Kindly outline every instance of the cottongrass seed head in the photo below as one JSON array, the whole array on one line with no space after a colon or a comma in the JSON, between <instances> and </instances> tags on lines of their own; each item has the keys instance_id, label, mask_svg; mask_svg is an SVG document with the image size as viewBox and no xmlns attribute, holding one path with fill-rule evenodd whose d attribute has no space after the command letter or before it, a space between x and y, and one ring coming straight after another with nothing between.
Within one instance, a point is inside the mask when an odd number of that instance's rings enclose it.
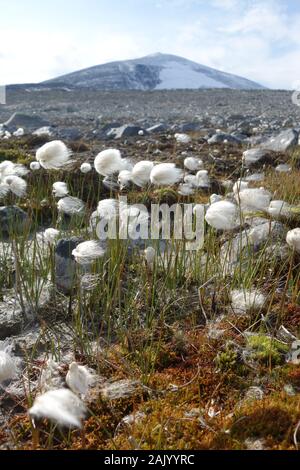
<instances>
[{"instance_id":1,"label":"cottongrass seed head","mask_svg":"<svg viewBox=\"0 0 300 470\"><path fill-rule=\"evenodd\" d=\"M98 173L103 176L110 176L116 173L118 173L126 168L128 162L122 158L120 151L116 149L106 149L97 155L94 161L94 166L97 172Z\"/></svg>"},{"instance_id":2,"label":"cottongrass seed head","mask_svg":"<svg viewBox=\"0 0 300 470\"><path fill-rule=\"evenodd\" d=\"M300 228L295 228L287 233L286 240L288 245L294 250L298 253L300 253Z\"/></svg>"},{"instance_id":3,"label":"cottongrass seed head","mask_svg":"<svg viewBox=\"0 0 300 470\"><path fill-rule=\"evenodd\" d=\"M10 192L19 197L23 197L26 195L27 187L27 182L20 177L15 175L11 175L4 178L3 184L7 186Z\"/></svg>"},{"instance_id":4,"label":"cottongrass seed head","mask_svg":"<svg viewBox=\"0 0 300 470\"><path fill-rule=\"evenodd\" d=\"M154 247L148 246L144 251L144 255L146 262L146 263L149 268L153 268L154 263L156 256L156 249L155 251Z\"/></svg>"},{"instance_id":5,"label":"cottongrass seed head","mask_svg":"<svg viewBox=\"0 0 300 470\"><path fill-rule=\"evenodd\" d=\"M83 174L89 173L92 169L92 165L90 163L86 162L81 165L80 170Z\"/></svg>"},{"instance_id":6,"label":"cottongrass seed head","mask_svg":"<svg viewBox=\"0 0 300 470\"><path fill-rule=\"evenodd\" d=\"M41 166L39 162L35 161L34 161L30 163L30 168L32 171L36 171L40 170Z\"/></svg>"},{"instance_id":7,"label":"cottongrass seed head","mask_svg":"<svg viewBox=\"0 0 300 470\"><path fill-rule=\"evenodd\" d=\"M53 170L58 170L70 164L71 162L70 157L72 153L64 143L59 140L55 140L57 141L52 141L45 144L37 150L36 155L36 159L44 169Z\"/></svg>"},{"instance_id":8,"label":"cottongrass seed head","mask_svg":"<svg viewBox=\"0 0 300 470\"><path fill-rule=\"evenodd\" d=\"M35 398L33 405L29 410L30 417L35 420L46 418L62 427L73 428L81 428L83 419L85 418L87 410L84 404L79 397L70 390L65 388L55 390L51 390Z\"/></svg>"},{"instance_id":9,"label":"cottongrass seed head","mask_svg":"<svg viewBox=\"0 0 300 470\"><path fill-rule=\"evenodd\" d=\"M66 382L68 386L76 395L81 396L85 396L92 381L92 375L86 366L82 366L75 362L72 362L69 366L68 372L66 376Z\"/></svg>"},{"instance_id":10,"label":"cottongrass seed head","mask_svg":"<svg viewBox=\"0 0 300 470\"><path fill-rule=\"evenodd\" d=\"M8 353L4 351L0 351L0 384L5 381L14 378L16 374L16 365L14 360Z\"/></svg>"},{"instance_id":11,"label":"cottongrass seed head","mask_svg":"<svg viewBox=\"0 0 300 470\"><path fill-rule=\"evenodd\" d=\"M131 178L134 184L140 187L145 187L150 181L150 175L152 170L154 166L154 163L150 161L144 160L139 162L135 165L134 166L131 173Z\"/></svg>"},{"instance_id":12,"label":"cottongrass seed head","mask_svg":"<svg viewBox=\"0 0 300 470\"><path fill-rule=\"evenodd\" d=\"M120 185L121 189L125 188L129 186L132 180L132 172L129 170L123 170L119 173L118 178L118 184Z\"/></svg>"},{"instance_id":13,"label":"cottongrass seed head","mask_svg":"<svg viewBox=\"0 0 300 470\"><path fill-rule=\"evenodd\" d=\"M70 215L78 215L83 213L85 208L85 204L84 203L81 199L74 197L69 196L63 198L58 201L57 206L59 212L64 213Z\"/></svg>"},{"instance_id":14,"label":"cottongrass seed head","mask_svg":"<svg viewBox=\"0 0 300 470\"><path fill-rule=\"evenodd\" d=\"M291 216L292 206L284 201L280 200L273 200L275 201L271 201L271 202L268 209L268 213L273 217L278 217L280 216L285 217L289 217Z\"/></svg>"},{"instance_id":15,"label":"cottongrass seed head","mask_svg":"<svg viewBox=\"0 0 300 470\"><path fill-rule=\"evenodd\" d=\"M76 262L81 265L90 264L96 260L104 256L105 254L105 249L102 247L100 242L96 240L92 240L90 241L86 241L81 243L71 252L74 257Z\"/></svg>"},{"instance_id":16,"label":"cottongrass seed head","mask_svg":"<svg viewBox=\"0 0 300 470\"><path fill-rule=\"evenodd\" d=\"M42 235L44 240L50 245L56 244L55 243L58 238L59 238L60 234L59 230L53 228L49 228L45 230Z\"/></svg>"},{"instance_id":17,"label":"cottongrass seed head","mask_svg":"<svg viewBox=\"0 0 300 470\"><path fill-rule=\"evenodd\" d=\"M170 186L175 184L179 182L183 177L183 171L179 168L176 167L174 163L163 163L155 166L152 170L150 176L150 180L153 185L162 186Z\"/></svg>"},{"instance_id":18,"label":"cottongrass seed head","mask_svg":"<svg viewBox=\"0 0 300 470\"><path fill-rule=\"evenodd\" d=\"M184 166L187 170L192 171L197 171L201 169L203 165L203 161L194 157L187 157L184 161Z\"/></svg>"},{"instance_id":19,"label":"cottongrass seed head","mask_svg":"<svg viewBox=\"0 0 300 470\"><path fill-rule=\"evenodd\" d=\"M65 197L69 192L67 185L65 182L54 182L52 188L53 188L53 192L52 190L54 196L60 198Z\"/></svg>"},{"instance_id":20,"label":"cottongrass seed head","mask_svg":"<svg viewBox=\"0 0 300 470\"><path fill-rule=\"evenodd\" d=\"M105 219L105 220L109 220L116 217L118 215L119 205L119 201L115 199L109 198L111 199L105 199L99 202L97 208L97 213L99 217Z\"/></svg>"},{"instance_id":21,"label":"cottongrass seed head","mask_svg":"<svg viewBox=\"0 0 300 470\"><path fill-rule=\"evenodd\" d=\"M210 180L209 175L207 170L201 170L197 172L196 177L197 187L200 188L209 188L210 186Z\"/></svg>"},{"instance_id":22,"label":"cottongrass seed head","mask_svg":"<svg viewBox=\"0 0 300 470\"><path fill-rule=\"evenodd\" d=\"M264 188L246 188L235 195L236 199L241 205L241 209L252 210L262 210L267 211L270 204L272 198L272 194Z\"/></svg>"},{"instance_id":23,"label":"cottongrass seed head","mask_svg":"<svg viewBox=\"0 0 300 470\"><path fill-rule=\"evenodd\" d=\"M208 224L214 228L218 230L233 230L240 225L239 218L239 210L238 206L228 201L220 201L211 205L206 212L205 219Z\"/></svg>"}]
</instances>

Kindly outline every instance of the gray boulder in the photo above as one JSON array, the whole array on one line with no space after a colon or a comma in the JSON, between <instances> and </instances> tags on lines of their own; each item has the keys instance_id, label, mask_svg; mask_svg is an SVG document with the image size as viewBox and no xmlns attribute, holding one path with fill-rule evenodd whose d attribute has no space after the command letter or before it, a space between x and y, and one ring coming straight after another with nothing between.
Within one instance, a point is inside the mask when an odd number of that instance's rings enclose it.
<instances>
[{"instance_id":1,"label":"gray boulder","mask_svg":"<svg viewBox=\"0 0 300 470\"><path fill-rule=\"evenodd\" d=\"M26 212L17 206L2 206L0 209L0 236L7 236L10 234L19 234L25 231L29 224L29 218Z\"/></svg>"},{"instance_id":2,"label":"gray boulder","mask_svg":"<svg viewBox=\"0 0 300 470\"><path fill-rule=\"evenodd\" d=\"M294 129L287 129L289 130L282 131L279 135L271 137L269 140L262 144L263 149L271 150L277 152L284 152L292 148L297 146L298 144L299 133Z\"/></svg>"},{"instance_id":3,"label":"gray boulder","mask_svg":"<svg viewBox=\"0 0 300 470\"><path fill-rule=\"evenodd\" d=\"M110 129L107 133L107 137L109 137L113 139L120 139L126 137L134 137L138 136L140 131L143 131L145 136L147 133L147 131L138 126L130 125L124 125L118 128L114 128Z\"/></svg>"},{"instance_id":4,"label":"gray boulder","mask_svg":"<svg viewBox=\"0 0 300 470\"><path fill-rule=\"evenodd\" d=\"M22 310L18 307L20 306L10 305L6 302L0 302L0 340L4 340L8 337L16 335L21 333L23 324L23 317Z\"/></svg>"},{"instance_id":5,"label":"gray boulder","mask_svg":"<svg viewBox=\"0 0 300 470\"><path fill-rule=\"evenodd\" d=\"M248 150L243 153L243 160L246 166L250 166L254 165L258 163L265 163L270 157L268 150L258 148L254 148Z\"/></svg>"},{"instance_id":6,"label":"gray boulder","mask_svg":"<svg viewBox=\"0 0 300 470\"><path fill-rule=\"evenodd\" d=\"M60 239L57 244L55 254L55 276L56 286L58 290L66 294L71 294L75 288L76 282L76 262L71 252L84 240L78 237L72 237L68 239Z\"/></svg>"},{"instance_id":7,"label":"gray boulder","mask_svg":"<svg viewBox=\"0 0 300 470\"><path fill-rule=\"evenodd\" d=\"M158 123L160 124L156 124L148 128L147 127L147 132L151 134L160 133L166 132L168 130L168 126L167 125L163 123Z\"/></svg>"},{"instance_id":8,"label":"gray boulder","mask_svg":"<svg viewBox=\"0 0 300 470\"><path fill-rule=\"evenodd\" d=\"M49 126L50 124L49 122L36 115L28 115L20 112L16 112L11 116L9 120L4 123L4 126L11 132L13 132L19 128L23 128L29 131L32 131L45 126Z\"/></svg>"},{"instance_id":9,"label":"gray boulder","mask_svg":"<svg viewBox=\"0 0 300 470\"><path fill-rule=\"evenodd\" d=\"M79 129L75 128L64 128L60 129L58 134L60 139L64 140L73 141L80 140L83 136Z\"/></svg>"},{"instance_id":10,"label":"gray boulder","mask_svg":"<svg viewBox=\"0 0 300 470\"><path fill-rule=\"evenodd\" d=\"M213 135L212 137L208 139L208 143L211 144L223 143L227 141L228 143L239 144L242 142L241 140L236 137L229 134L223 133L220 132Z\"/></svg>"},{"instance_id":11,"label":"gray boulder","mask_svg":"<svg viewBox=\"0 0 300 470\"><path fill-rule=\"evenodd\" d=\"M200 131L204 127L202 123L200 122L189 122L180 125L178 130L181 132L185 133L186 132L195 132Z\"/></svg>"}]
</instances>

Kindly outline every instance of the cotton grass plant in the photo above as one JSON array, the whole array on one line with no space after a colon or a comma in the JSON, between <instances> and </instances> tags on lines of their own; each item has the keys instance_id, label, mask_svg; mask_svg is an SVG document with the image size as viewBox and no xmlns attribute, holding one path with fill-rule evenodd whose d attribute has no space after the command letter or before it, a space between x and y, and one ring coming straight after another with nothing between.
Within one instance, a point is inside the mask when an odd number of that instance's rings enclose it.
<instances>
[{"instance_id":1,"label":"cotton grass plant","mask_svg":"<svg viewBox=\"0 0 300 470\"><path fill-rule=\"evenodd\" d=\"M32 169L29 175L11 175L27 182L26 194L4 194L3 203L10 200L27 209L30 216L31 226L22 233L10 232L8 244L16 261L16 277L15 288L26 315L33 315L35 321L42 322L45 337L55 329L51 311L41 312L41 299L49 285L55 291L55 247L59 238L81 237L83 241L73 251L75 270L74 291L69 299L64 294L59 298L57 318L70 326L70 346L77 354L90 360L95 368L92 344L101 340L126 352L126 360L133 361L143 383L148 385L156 368L152 356L159 356L163 341L154 338L164 329L170 330L177 323L197 331L223 315L231 321L233 312L246 323L250 332L258 329L272 334L267 321L275 305L279 309L278 324L284 318L286 302L296 298L299 276L297 272L298 232L289 233L286 243L268 236L260 240L253 234L253 228L245 225L244 207L254 216L264 216L272 229L272 217L281 216L281 209L299 202L291 197L286 202L281 194L275 197L273 188L269 190L265 181L265 189L253 188L251 182L244 185L235 181L234 193L230 200L220 195L216 200L210 199L206 192L211 183L210 172L197 169L202 166L199 161L189 161L187 169L198 173L184 183L184 170L172 163L157 164L141 161L141 165L125 170L128 163L115 148L97 155L95 162L95 170L83 171L78 168L76 175L67 168L71 154L62 144L52 144L36 154L42 168ZM141 240L137 243L119 237L100 243L96 230L99 218L108 221L121 215L121 220L135 220L144 213L135 211L135 206L124 209L117 196L103 190L103 177L119 177L129 200L146 195L151 198L157 187L178 189L179 185L194 182L193 191L179 196L191 198L195 208L207 205L204 244L199 250L187 251L185 240L177 240L171 230L170 240ZM79 415L69 411L68 404L77 400L68 389L47 395L38 395L30 408L29 414L34 420L44 417L62 425L81 426L85 407L79 405ZM86 381L77 378L87 371L76 364L69 368L67 382L72 390L86 394ZM63 355L58 341L53 340L51 348L58 358ZM47 209L51 215L46 226L40 223L40 214ZM7 246L5 252L0 252L0 262L7 266L10 254ZM283 243L289 251L286 258L277 258L276 247L281 251ZM5 291L7 279L1 278L1 292ZM62 219L66 216L70 218L70 225L63 226ZM52 193L54 183L59 183L57 195ZM278 291L281 287L282 299L278 304ZM147 338L143 342L134 339L143 335ZM61 412L53 415L53 405ZM40 206L45 199L46 207ZM243 232L241 239L235 238ZM72 308L68 310L68 300Z\"/></svg>"}]
</instances>

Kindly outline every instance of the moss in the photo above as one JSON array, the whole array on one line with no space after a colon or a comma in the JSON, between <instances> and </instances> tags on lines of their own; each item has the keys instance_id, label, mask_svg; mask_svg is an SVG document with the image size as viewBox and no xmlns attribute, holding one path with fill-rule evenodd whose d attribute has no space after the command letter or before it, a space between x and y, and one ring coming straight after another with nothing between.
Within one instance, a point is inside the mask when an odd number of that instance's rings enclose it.
<instances>
[{"instance_id":1,"label":"moss","mask_svg":"<svg viewBox=\"0 0 300 470\"><path fill-rule=\"evenodd\" d=\"M288 352L288 346L271 337L259 334L253 335L248 338L248 345L251 349L251 358L263 364L267 365L271 364L276 365L282 364L284 361L284 357Z\"/></svg>"},{"instance_id":2,"label":"moss","mask_svg":"<svg viewBox=\"0 0 300 470\"><path fill-rule=\"evenodd\" d=\"M170 206L177 203L179 199L179 197L178 193L174 190L170 188L164 188L156 190L153 194L153 203L158 202L156 203L162 204L166 204Z\"/></svg>"},{"instance_id":3,"label":"moss","mask_svg":"<svg viewBox=\"0 0 300 470\"><path fill-rule=\"evenodd\" d=\"M18 149L8 148L1 148L0 146L0 162L7 160L9 160L16 163L20 163L25 164L32 160L30 156L23 151Z\"/></svg>"},{"instance_id":4,"label":"moss","mask_svg":"<svg viewBox=\"0 0 300 470\"><path fill-rule=\"evenodd\" d=\"M295 400L288 400L285 403L281 397L274 397L274 399L270 398L264 402L254 403L250 409L243 408L235 418L230 430L231 438L243 441L248 438L265 439L269 446L275 448L279 443L282 448L290 448L292 445L292 437L293 431L298 419L295 404Z\"/></svg>"},{"instance_id":5,"label":"moss","mask_svg":"<svg viewBox=\"0 0 300 470\"><path fill-rule=\"evenodd\" d=\"M300 367L298 366L291 366L289 371L287 375L287 378L292 385L298 389L300 389Z\"/></svg>"},{"instance_id":6,"label":"moss","mask_svg":"<svg viewBox=\"0 0 300 470\"><path fill-rule=\"evenodd\" d=\"M223 352L221 352L216 356L215 361L217 368L221 370L222 371L226 371L234 369L236 367L238 359L238 355L237 354L233 349L228 348Z\"/></svg>"}]
</instances>

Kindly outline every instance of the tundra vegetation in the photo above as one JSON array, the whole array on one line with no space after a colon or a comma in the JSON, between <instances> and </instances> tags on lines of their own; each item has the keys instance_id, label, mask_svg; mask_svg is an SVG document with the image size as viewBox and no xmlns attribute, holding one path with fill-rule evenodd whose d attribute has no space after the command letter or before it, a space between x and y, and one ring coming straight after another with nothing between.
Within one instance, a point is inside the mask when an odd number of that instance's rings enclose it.
<instances>
[{"instance_id":1,"label":"tundra vegetation","mask_svg":"<svg viewBox=\"0 0 300 470\"><path fill-rule=\"evenodd\" d=\"M284 151L270 151L249 163L248 146L228 141L207 143L200 132L189 132L187 137L166 136L163 132L154 139L144 136L118 141L111 152L111 142L81 141L56 144L55 149L48 136L23 136L0 140L1 243L0 248L0 446L4 449L297 449L300 441L300 371L299 367L300 311L299 297L300 269L300 150L298 145ZM200 250L188 251L184 240L111 240L100 242L96 230L98 218L110 219L115 210L123 214L119 196L127 196L133 220L145 214L134 210L136 204L186 204L201 205L206 213L204 243Z\"/></svg>"}]
</instances>

